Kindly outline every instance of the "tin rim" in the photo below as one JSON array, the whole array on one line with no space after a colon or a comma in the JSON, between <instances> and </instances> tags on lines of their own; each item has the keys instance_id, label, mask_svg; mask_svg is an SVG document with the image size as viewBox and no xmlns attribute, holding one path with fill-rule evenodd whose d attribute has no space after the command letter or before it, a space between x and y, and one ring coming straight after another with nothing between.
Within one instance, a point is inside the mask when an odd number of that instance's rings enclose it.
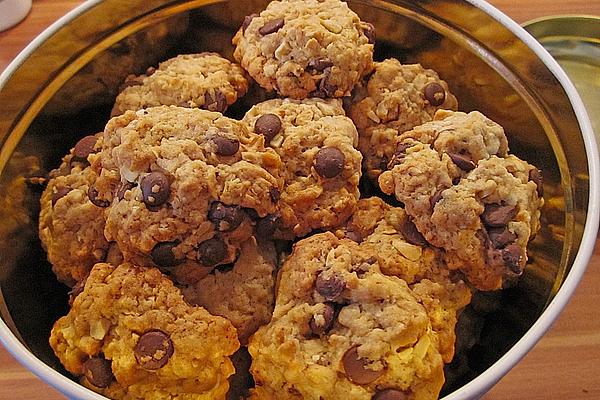
<instances>
[{"instance_id":1,"label":"tin rim","mask_svg":"<svg viewBox=\"0 0 600 400\"><path fill-rule=\"evenodd\" d=\"M479 397L495 384L532 349L554 322L573 294L585 271L594 249L598 229L600 210L600 164L597 147L591 123L583 103L573 84L557 62L538 41L521 26L499 10L484 0L465 0L470 4L482 10L509 30L533 51L555 76L567 94L581 129L587 157L590 182L588 206L584 232L575 260L559 291L536 321L516 344L509 349L503 356L478 376L457 390L442 398L442 400L460 400ZM97 400L106 400L106 398L69 379L34 356L15 336L2 319L0 319L0 341L12 356L35 375L70 398ZM58 20L40 34L18 55L0 75L0 89L7 81L29 56L49 38L61 28L102 1L103 0L88 0ZM530 21L528 24L551 18L545 17Z\"/></svg>"}]
</instances>

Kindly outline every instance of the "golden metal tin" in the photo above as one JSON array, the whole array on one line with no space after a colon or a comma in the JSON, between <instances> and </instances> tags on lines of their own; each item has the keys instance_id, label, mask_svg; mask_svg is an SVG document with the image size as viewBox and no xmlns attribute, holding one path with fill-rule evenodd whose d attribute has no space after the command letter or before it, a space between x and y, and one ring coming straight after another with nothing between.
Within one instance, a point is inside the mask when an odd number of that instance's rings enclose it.
<instances>
[{"instance_id":1,"label":"golden metal tin","mask_svg":"<svg viewBox=\"0 0 600 400\"><path fill-rule=\"evenodd\" d=\"M576 87L585 105L591 120L597 142L600 143L600 17L580 15L563 15L536 19L525 23L524 28L541 43L563 68Z\"/></svg>"},{"instance_id":2,"label":"golden metal tin","mask_svg":"<svg viewBox=\"0 0 600 400\"><path fill-rule=\"evenodd\" d=\"M541 230L529 246L529 263L521 279L514 286L479 302L487 311L479 340L466 357L465 370L448 377L444 400L476 399L498 381L533 345L549 327L575 289L593 249L598 225L599 171L598 156L582 105L562 71L529 35L483 0L348 0L351 7L377 28L376 59L395 57L406 63L417 62L440 72L460 100L462 111L479 110L503 126L511 142L511 152L544 170L546 204ZM89 0L45 32L0 75L0 339L20 362L71 398L96 399L100 397L70 380L47 343L51 324L67 310L68 289L55 280L37 235L39 189L28 184L27 178L55 167L79 137L103 130L119 86L129 73L139 73L171 54L213 51L229 56L232 51L231 38L244 17L263 8L265 0Z\"/></svg>"}]
</instances>

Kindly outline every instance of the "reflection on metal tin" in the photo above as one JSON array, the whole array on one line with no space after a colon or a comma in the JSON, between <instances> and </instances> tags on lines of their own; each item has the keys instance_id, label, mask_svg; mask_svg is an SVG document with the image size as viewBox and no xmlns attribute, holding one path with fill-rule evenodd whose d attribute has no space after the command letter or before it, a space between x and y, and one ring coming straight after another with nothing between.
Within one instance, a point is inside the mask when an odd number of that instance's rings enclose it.
<instances>
[{"instance_id":1,"label":"reflection on metal tin","mask_svg":"<svg viewBox=\"0 0 600 400\"><path fill-rule=\"evenodd\" d=\"M569 76L576 87L585 105L591 119L597 142L600 143L600 17L590 16L566 15L538 19L524 23L524 28L541 43L558 62Z\"/></svg>"}]
</instances>

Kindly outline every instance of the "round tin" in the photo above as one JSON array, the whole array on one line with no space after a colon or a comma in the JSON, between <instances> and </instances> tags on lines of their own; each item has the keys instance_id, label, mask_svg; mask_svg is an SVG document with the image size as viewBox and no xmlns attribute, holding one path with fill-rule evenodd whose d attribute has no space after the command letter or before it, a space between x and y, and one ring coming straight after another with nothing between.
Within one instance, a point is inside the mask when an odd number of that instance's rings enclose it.
<instances>
[{"instance_id":1,"label":"round tin","mask_svg":"<svg viewBox=\"0 0 600 400\"><path fill-rule=\"evenodd\" d=\"M573 82L583 101L591 120L597 142L600 143L600 17L581 15L561 15L536 19L525 23L523 27L542 44L547 51L555 58Z\"/></svg>"}]
</instances>

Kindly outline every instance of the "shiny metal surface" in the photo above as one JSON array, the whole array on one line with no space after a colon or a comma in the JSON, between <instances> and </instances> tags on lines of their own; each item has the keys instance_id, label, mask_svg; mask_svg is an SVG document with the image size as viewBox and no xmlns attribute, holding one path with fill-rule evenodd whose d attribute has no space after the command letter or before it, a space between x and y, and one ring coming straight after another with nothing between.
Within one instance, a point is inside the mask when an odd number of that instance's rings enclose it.
<instances>
[{"instance_id":1,"label":"shiny metal surface","mask_svg":"<svg viewBox=\"0 0 600 400\"><path fill-rule=\"evenodd\" d=\"M119 84L125 77L174 54L199 51L217 51L231 56L230 39L242 18L264 6L265 0L229 1L106 0L88 2L26 57L21 59L19 67L0 81L0 191L2 195L0 229L0 310L2 318L33 354L58 371L63 371L47 344L51 323L67 309L67 289L55 281L37 237L38 188L27 180L56 166L78 137L101 130L106 122ZM480 110L506 128L512 152L540 167L544 172L547 204L543 212L543 228L530 246L531 262L521 280L514 286L478 303L499 305L486 310L487 315L480 340L468 354L469 368L450 375L445 393L451 392L487 369L511 348L532 326L559 290L569 273L581 244L587 215L590 186L587 153L573 106L560 82L534 52L509 29L483 10L464 0L402 0L349 1L362 18L374 24L378 32L376 60L394 56L405 62L419 62L440 72L460 101L461 111Z\"/></svg>"},{"instance_id":2,"label":"shiny metal surface","mask_svg":"<svg viewBox=\"0 0 600 400\"><path fill-rule=\"evenodd\" d=\"M524 28L541 43L558 62L569 76L575 85L585 105L592 122L596 137L596 141L600 144L600 17L580 15L564 15L537 19L523 24Z\"/></svg>"}]
</instances>

